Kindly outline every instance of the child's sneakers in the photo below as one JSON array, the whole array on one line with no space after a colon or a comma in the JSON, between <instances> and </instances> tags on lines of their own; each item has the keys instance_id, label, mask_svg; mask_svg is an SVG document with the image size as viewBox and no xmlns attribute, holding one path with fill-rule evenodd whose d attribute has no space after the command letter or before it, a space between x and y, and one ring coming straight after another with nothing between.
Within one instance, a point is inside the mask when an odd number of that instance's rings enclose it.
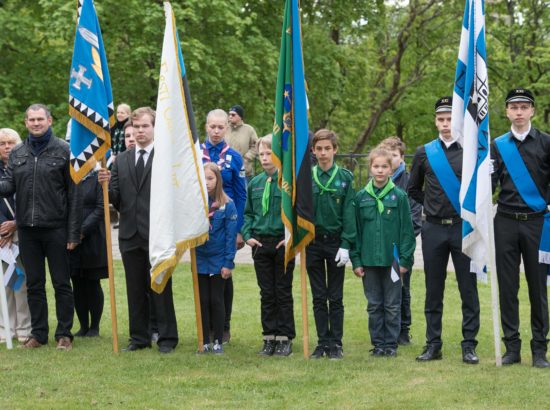
<instances>
[{"instance_id":1,"label":"child's sneakers","mask_svg":"<svg viewBox=\"0 0 550 410\"><path fill-rule=\"evenodd\" d=\"M292 353L292 342L289 340L281 340L277 342L275 350L275 351L273 355L276 356L283 357L287 357L291 355Z\"/></svg>"},{"instance_id":2,"label":"child's sneakers","mask_svg":"<svg viewBox=\"0 0 550 410\"><path fill-rule=\"evenodd\" d=\"M219 340L215 340L212 348L212 352L215 354L223 354L224 352L223 347L224 346L217 341Z\"/></svg>"},{"instance_id":3,"label":"child's sneakers","mask_svg":"<svg viewBox=\"0 0 550 410\"><path fill-rule=\"evenodd\" d=\"M205 354L210 353L212 352L212 348L210 344L204 344L203 347L203 351L197 351L197 354Z\"/></svg>"}]
</instances>

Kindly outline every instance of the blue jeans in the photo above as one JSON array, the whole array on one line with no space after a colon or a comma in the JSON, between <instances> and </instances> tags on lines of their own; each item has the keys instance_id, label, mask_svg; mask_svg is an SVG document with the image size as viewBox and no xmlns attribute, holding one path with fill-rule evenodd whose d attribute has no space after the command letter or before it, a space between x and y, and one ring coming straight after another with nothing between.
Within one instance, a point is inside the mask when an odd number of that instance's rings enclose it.
<instances>
[{"instance_id":1,"label":"blue jeans","mask_svg":"<svg viewBox=\"0 0 550 410\"><path fill-rule=\"evenodd\" d=\"M365 267L365 276L362 278L365 295L368 301L367 310L369 317L369 331L371 338L371 342L375 348L396 348L401 326L401 293L402 281L393 282L391 278L390 267Z\"/></svg>"}]
</instances>

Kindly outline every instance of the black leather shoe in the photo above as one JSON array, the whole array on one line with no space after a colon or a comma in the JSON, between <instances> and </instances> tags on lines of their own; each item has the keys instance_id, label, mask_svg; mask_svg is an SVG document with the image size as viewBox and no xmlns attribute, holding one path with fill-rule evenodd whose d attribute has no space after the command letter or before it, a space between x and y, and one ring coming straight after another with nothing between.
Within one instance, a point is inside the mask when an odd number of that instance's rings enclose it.
<instances>
[{"instance_id":1,"label":"black leather shoe","mask_svg":"<svg viewBox=\"0 0 550 410\"><path fill-rule=\"evenodd\" d=\"M469 364L478 364L479 362L479 358L475 352L475 348L471 347L465 347L462 352L463 362Z\"/></svg>"},{"instance_id":2,"label":"black leather shoe","mask_svg":"<svg viewBox=\"0 0 550 410\"><path fill-rule=\"evenodd\" d=\"M89 329L80 328L74 335L76 337L83 337L87 336Z\"/></svg>"},{"instance_id":3,"label":"black leather shoe","mask_svg":"<svg viewBox=\"0 0 550 410\"><path fill-rule=\"evenodd\" d=\"M517 364L521 363L521 357L519 352L511 351L506 351L502 358L502 365L507 366L505 365L510 365Z\"/></svg>"},{"instance_id":4,"label":"black leather shoe","mask_svg":"<svg viewBox=\"0 0 550 410\"><path fill-rule=\"evenodd\" d=\"M164 354L168 354L174 352L174 348L170 346L162 345L157 347L159 348L158 349L159 353Z\"/></svg>"},{"instance_id":5,"label":"black leather shoe","mask_svg":"<svg viewBox=\"0 0 550 410\"><path fill-rule=\"evenodd\" d=\"M330 348L328 356L329 356L329 360L338 360L343 359L343 350L342 346L338 345L335 345Z\"/></svg>"},{"instance_id":6,"label":"black leather shoe","mask_svg":"<svg viewBox=\"0 0 550 410\"><path fill-rule=\"evenodd\" d=\"M264 340L264 344L262 348L258 353L258 355L265 356L271 356L274 354L276 345L275 340Z\"/></svg>"},{"instance_id":7,"label":"black leather shoe","mask_svg":"<svg viewBox=\"0 0 550 410\"><path fill-rule=\"evenodd\" d=\"M442 359L442 354L441 349L432 345L424 346L424 350L421 355L420 355L416 357L416 361L425 362L425 361L440 360Z\"/></svg>"},{"instance_id":8,"label":"black leather shoe","mask_svg":"<svg viewBox=\"0 0 550 410\"><path fill-rule=\"evenodd\" d=\"M319 359L323 357L329 353L329 349L328 346L317 345L314 351L310 356L310 359Z\"/></svg>"},{"instance_id":9,"label":"black leather shoe","mask_svg":"<svg viewBox=\"0 0 550 410\"><path fill-rule=\"evenodd\" d=\"M277 342L274 354L273 353L274 356L283 357L287 357L291 355L292 353L292 342L289 340L282 340Z\"/></svg>"},{"instance_id":10,"label":"black leather shoe","mask_svg":"<svg viewBox=\"0 0 550 410\"><path fill-rule=\"evenodd\" d=\"M540 368L546 368L550 367L550 363L548 361L546 357L546 354L542 353L538 353L533 355L533 367Z\"/></svg>"},{"instance_id":11,"label":"black leather shoe","mask_svg":"<svg viewBox=\"0 0 550 410\"><path fill-rule=\"evenodd\" d=\"M372 356L377 357L381 357L385 356L385 352L384 349L377 347L374 348L370 350Z\"/></svg>"},{"instance_id":12,"label":"black leather shoe","mask_svg":"<svg viewBox=\"0 0 550 410\"><path fill-rule=\"evenodd\" d=\"M392 358L397 357L397 349L395 348L385 348L384 351L384 353L386 357L390 357Z\"/></svg>"},{"instance_id":13,"label":"black leather shoe","mask_svg":"<svg viewBox=\"0 0 550 410\"><path fill-rule=\"evenodd\" d=\"M230 342L231 336L230 330L224 330L223 334L222 343L223 344L228 344Z\"/></svg>"},{"instance_id":14,"label":"black leather shoe","mask_svg":"<svg viewBox=\"0 0 550 410\"><path fill-rule=\"evenodd\" d=\"M408 330L402 330L399 336L398 340L398 344L403 346L410 345L411 343L411 338L410 334Z\"/></svg>"},{"instance_id":15,"label":"black leather shoe","mask_svg":"<svg viewBox=\"0 0 550 410\"><path fill-rule=\"evenodd\" d=\"M123 351L121 352L130 352L152 347L149 345L139 345L131 343L125 348L121 350Z\"/></svg>"}]
</instances>

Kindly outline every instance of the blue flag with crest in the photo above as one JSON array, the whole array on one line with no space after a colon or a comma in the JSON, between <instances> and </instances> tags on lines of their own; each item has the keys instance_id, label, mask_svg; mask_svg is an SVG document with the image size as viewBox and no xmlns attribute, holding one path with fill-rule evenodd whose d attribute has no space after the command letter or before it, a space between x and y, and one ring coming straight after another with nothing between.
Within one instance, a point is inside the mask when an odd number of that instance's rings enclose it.
<instances>
[{"instance_id":1,"label":"blue flag with crest","mask_svg":"<svg viewBox=\"0 0 550 410\"><path fill-rule=\"evenodd\" d=\"M72 118L71 125L71 139L70 143L71 153L71 175L76 184L80 182L85 175L95 167L97 161L103 159L111 144L110 129L114 122L114 109L110 79L101 32L93 0L78 0L77 23L75 37L73 57L70 71L69 90L69 113Z\"/></svg>"},{"instance_id":2,"label":"blue flag with crest","mask_svg":"<svg viewBox=\"0 0 550 410\"><path fill-rule=\"evenodd\" d=\"M463 146L463 163L460 196L461 216L464 221L462 251L472 259L472 268L482 280L486 280L484 268L488 261L490 236L489 227L489 218L491 218L492 195L489 167L490 158L489 153L490 142L488 101L489 93L485 33L485 0L466 0L455 80L452 111L452 133Z\"/></svg>"}]
</instances>

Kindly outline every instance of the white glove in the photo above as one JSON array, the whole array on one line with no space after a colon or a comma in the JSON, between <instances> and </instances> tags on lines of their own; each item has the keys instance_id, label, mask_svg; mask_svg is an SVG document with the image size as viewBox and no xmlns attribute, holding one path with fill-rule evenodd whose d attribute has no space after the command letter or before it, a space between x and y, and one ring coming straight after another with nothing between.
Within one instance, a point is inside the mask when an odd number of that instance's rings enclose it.
<instances>
[{"instance_id":1,"label":"white glove","mask_svg":"<svg viewBox=\"0 0 550 410\"><path fill-rule=\"evenodd\" d=\"M349 255L349 250L343 248L339 248L335 258L335 262L338 262L337 265L339 267L345 266L348 261L350 260Z\"/></svg>"},{"instance_id":2,"label":"white glove","mask_svg":"<svg viewBox=\"0 0 550 410\"><path fill-rule=\"evenodd\" d=\"M490 159L489 166L489 173L491 176L494 172L494 161L496 160Z\"/></svg>"}]
</instances>

